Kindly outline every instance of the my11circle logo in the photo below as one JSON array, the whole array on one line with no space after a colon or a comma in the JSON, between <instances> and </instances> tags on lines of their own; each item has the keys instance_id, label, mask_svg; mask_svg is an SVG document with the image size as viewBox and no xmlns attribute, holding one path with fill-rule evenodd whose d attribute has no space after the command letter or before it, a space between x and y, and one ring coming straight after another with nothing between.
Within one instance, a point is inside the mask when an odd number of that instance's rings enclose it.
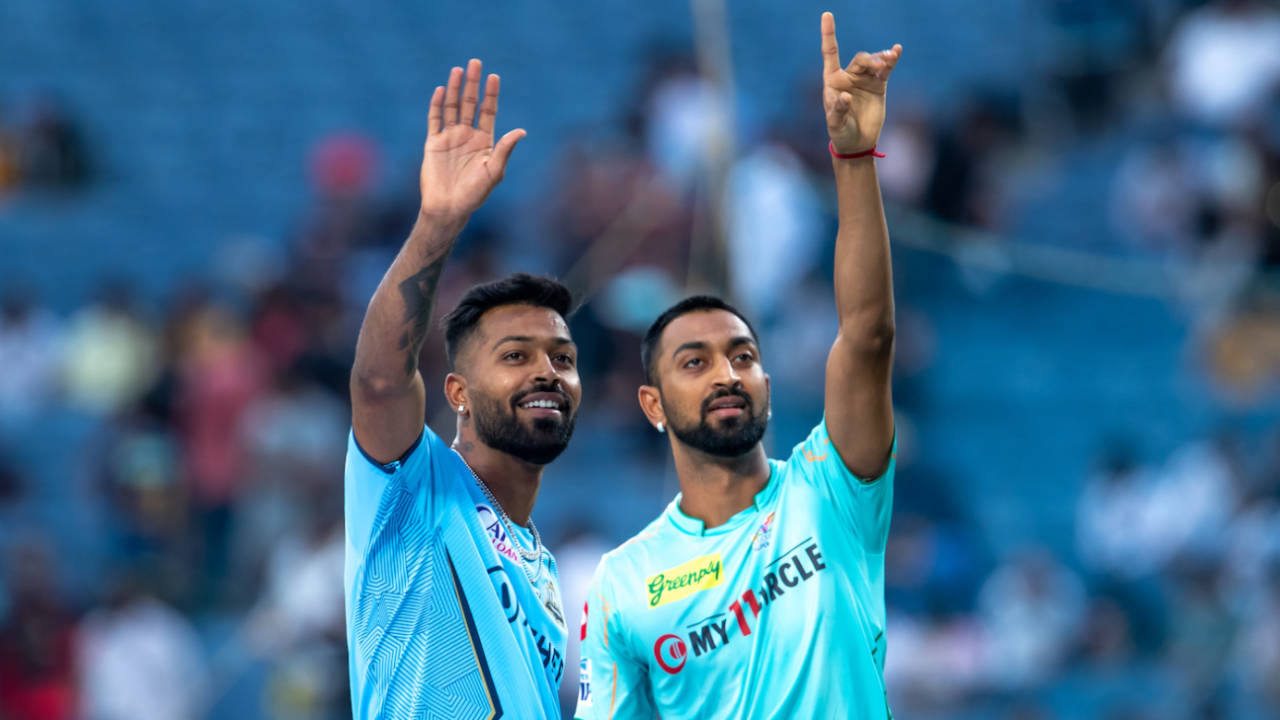
<instances>
[{"instance_id":1,"label":"my11circle logo","mask_svg":"<svg viewBox=\"0 0 1280 720\"><path fill-rule=\"evenodd\" d=\"M659 637L654 646L654 652L657 663L665 671L670 674L677 674L683 667L686 661L687 653L687 647L683 639L674 634L667 634Z\"/></svg>"}]
</instances>

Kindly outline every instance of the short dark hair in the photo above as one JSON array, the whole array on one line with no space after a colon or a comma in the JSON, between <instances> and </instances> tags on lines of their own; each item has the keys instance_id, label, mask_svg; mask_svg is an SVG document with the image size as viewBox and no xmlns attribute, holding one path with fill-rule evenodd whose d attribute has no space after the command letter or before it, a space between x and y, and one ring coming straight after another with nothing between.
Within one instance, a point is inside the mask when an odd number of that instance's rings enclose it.
<instances>
[{"instance_id":1,"label":"short dark hair","mask_svg":"<svg viewBox=\"0 0 1280 720\"><path fill-rule=\"evenodd\" d=\"M450 369L454 369L459 348L475 331L481 318L488 310L505 305L526 305L551 309L567 321L571 313L572 293L562 284L549 278L536 276L525 273L517 273L492 282L478 284L469 289L454 309L443 318L446 351Z\"/></svg>"},{"instance_id":2,"label":"short dark hair","mask_svg":"<svg viewBox=\"0 0 1280 720\"><path fill-rule=\"evenodd\" d=\"M655 365L655 354L662 334L668 325L676 319L691 312L714 310L721 310L729 312L741 319L751 333L752 339L758 343L758 336L749 320L736 308L718 297L706 295L697 295L686 298L667 309L654 321L645 334L641 346L641 359L647 384L657 386L657 379Z\"/></svg>"}]
</instances>

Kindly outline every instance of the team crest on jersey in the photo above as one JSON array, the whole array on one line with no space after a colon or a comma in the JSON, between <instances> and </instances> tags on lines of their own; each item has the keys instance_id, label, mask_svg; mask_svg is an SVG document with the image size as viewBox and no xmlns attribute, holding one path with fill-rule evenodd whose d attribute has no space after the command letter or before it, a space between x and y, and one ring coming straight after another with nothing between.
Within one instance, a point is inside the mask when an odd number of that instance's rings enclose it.
<instances>
[{"instance_id":1,"label":"team crest on jersey","mask_svg":"<svg viewBox=\"0 0 1280 720\"><path fill-rule=\"evenodd\" d=\"M479 502L476 507L480 520L493 547L502 556L518 564L519 560L514 546L499 515L489 506Z\"/></svg>"},{"instance_id":2,"label":"team crest on jersey","mask_svg":"<svg viewBox=\"0 0 1280 720\"><path fill-rule=\"evenodd\" d=\"M587 658L580 659L579 678L578 708L583 708L590 707L592 698L591 693L591 681L592 667L591 660Z\"/></svg>"},{"instance_id":3,"label":"team crest on jersey","mask_svg":"<svg viewBox=\"0 0 1280 720\"><path fill-rule=\"evenodd\" d=\"M682 599L696 593L719 585L723 580L721 556L719 552L692 559L682 564L650 576L646 581L649 598L649 607L654 608Z\"/></svg>"},{"instance_id":4,"label":"team crest on jersey","mask_svg":"<svg viewBox=\"0 0 1280 720\"><path fill-rule=\"evenodd\" d=\"M565 627L564 617L563 612L559 604L559 593L554 583L549 578L534 590L535 591L544 608L560 628Z\"/></svg>"},{"instance_id":5,"label":"team crest on jersey","mask_svg":"<svg viewBox=\"0 0 1280 720\"><path fill-rule=\"evenodd\" d=\"M775 512L770 512L764 521L752 537L750 546L752 550L763 550L768 548L771 542L773 530L775 526Z\"/></svg>"}]
</instances>

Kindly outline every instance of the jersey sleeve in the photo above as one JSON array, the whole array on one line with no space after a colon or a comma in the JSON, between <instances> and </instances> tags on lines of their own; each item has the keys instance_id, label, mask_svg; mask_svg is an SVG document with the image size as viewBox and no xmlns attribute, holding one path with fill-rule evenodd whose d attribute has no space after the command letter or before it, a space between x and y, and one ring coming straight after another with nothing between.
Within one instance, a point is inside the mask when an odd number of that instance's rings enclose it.
<instances>
[{"instance_id":1,"label":"jersey sleeve","mask_svg":"<svg viewBox=\"0 0 1280 720\"><path fill-rule=\"evenodd\" d=\"M804 441L795 447L787 463L790 468L816 486L833 504L840 515L848 520L853 530L867 551L877 553L883 552L887 541L892 507L897 445L896 434L891 446L888 465L879 477L867 479L855 476L848 468L830 441L825 416Z\"/></svg>"},{"instance_id":2,"label":"jersey sleeve","mask_svg":"<svg viewBox=\"0 0 1280 720\"><path fill-rule=\"evenodd\" d=\"M378 463L361 448L352 431L348 434L348 446L345 466L344 497L347 543L358 555L364 556L378 513L389 492L407 490L412 493L424 493L428 518L432 516L432 503L438 481L433 460L442 444L432 430L424 425L422 434L400 459L386 464Z\"/></svg>"},{"instance_id":3,"label":"jersey sleeve","mask_svg":"<svg viewBox=\"0 0 1280 720\"><path fill-rule=\"evenodd\" d=\"M605 560L601 560L588 593L580 635L581 644L578 700L574 720L651 720L656 717L648 676L647 664L633 656L628 646L627 635L616 607L611 598L608 575L605 571Z\"/></svg>"}]
</instances>

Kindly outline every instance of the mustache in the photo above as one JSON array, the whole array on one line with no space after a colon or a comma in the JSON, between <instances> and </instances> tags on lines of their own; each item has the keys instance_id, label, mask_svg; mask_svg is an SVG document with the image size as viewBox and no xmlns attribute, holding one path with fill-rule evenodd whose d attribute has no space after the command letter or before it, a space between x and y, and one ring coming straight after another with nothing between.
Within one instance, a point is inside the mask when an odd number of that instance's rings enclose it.
<instances>
[{"instance_id":1,"label":"mustache","mask_svg":"<svg viewBox=\"0 0 1280 720\"><path fill-rule=\"evenodd\" d=\"M748 411L753 414L754 412L754 405L751 397L740 387L735 387L718 390L705 398L702 404L701 411L704 418L709 412L709 405L713 402L721 398L733 396L741 398L744 402Z\"/></svg>"},{"instance_id":2,"label":"mustache","mask_svg":"<svg viewBox=\"0 0 1280 720\"><path fill-rule=\"evenodd\" d=\"M528 389L520 392L513 396L510 402L513 411L523 399L532 394L539 393L554 393L560 396L566 408L570 410L574 410L571 400L558 381L535 385Z\"/></svg>"}]
</instances>

